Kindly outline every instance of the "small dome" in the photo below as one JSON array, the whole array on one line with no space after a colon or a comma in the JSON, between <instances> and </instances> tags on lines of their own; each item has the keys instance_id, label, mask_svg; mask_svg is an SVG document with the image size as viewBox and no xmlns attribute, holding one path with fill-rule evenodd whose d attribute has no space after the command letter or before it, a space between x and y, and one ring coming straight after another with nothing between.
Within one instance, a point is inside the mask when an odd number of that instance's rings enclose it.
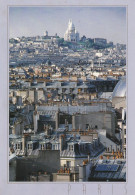
<instances>
[{"instance_id":1,"label":"small dome","mask_svg":"<svg viewBox=\"0 0 135 195\"><path fill-rule=\"evenodd\" d=\"M126 77L123 77L117 84L114 89L112 96L112 98L117 97L126 97Z\"/></svg>"}]
</instances>

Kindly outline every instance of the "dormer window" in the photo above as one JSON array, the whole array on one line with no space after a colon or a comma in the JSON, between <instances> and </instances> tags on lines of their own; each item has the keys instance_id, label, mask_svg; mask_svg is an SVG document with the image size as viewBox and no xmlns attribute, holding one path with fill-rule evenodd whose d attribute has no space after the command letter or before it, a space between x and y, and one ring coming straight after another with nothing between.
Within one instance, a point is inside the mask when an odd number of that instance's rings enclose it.
<instances>
[{"instance_id":1,"label":"dormer window","mask_svg":"<svg viewBox=\"0 0 135 195\"><path fill-rule=\"evenodd\" d=\"M28 144L28 150L31 149L33 149L32 144Z\"/></svg>"},{"instance_id":2,"label":"dormer window","mask_svg":"<svg viewBox=\"0 0 135 195\"><path fill-rule=\"evenodd\" d=\"M52 149L55 150L55 145L54 146L53 144Z\"/></svg>"},{"instance_id":3,"label":"dormer window","mask_svg":"<svg viewBox=\"0 0 135 195\"><path fill-rule=\"evenodd\" d=\"M74 151L74 149L73 145L69 145L69 151Z\"/></svg>"},{"instance_id":4,"label":"dormer window","mask_svg":"<svg viewBox=\"0 0 135 195\"><path fill-rule=\"evenodd\" d=\"M21 150L22 148L22 143L17 143L16 145L16 149Z\"/></svg>"},{"instance_id":5,"label":"dormer window","mask_svg":"<svg viewBox=\"0 0 135 195\"><path fill-rule=\"evenodd\" d=\"M45 145L43 144L41 144L41 150L44 150L45 149Z\"/></svg>"},{"instance_id":6,"label":"dormer window","mask_svg":"<svg viewBox=\"0 0 135 195\"><path fill-rule=\"evenodd\" d=\"M46 146L46 148L51 150L52 148L52 144L48 143Z\"/></svg>"}]
</instances>

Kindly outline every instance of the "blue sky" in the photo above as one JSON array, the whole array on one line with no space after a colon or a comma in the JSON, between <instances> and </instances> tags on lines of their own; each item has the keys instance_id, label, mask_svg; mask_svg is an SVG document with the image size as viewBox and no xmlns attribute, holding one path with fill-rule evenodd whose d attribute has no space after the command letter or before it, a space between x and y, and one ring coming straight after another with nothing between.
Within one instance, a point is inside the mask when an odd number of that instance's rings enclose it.
<instances>
[{"instance_id":1,"label":"blue sky","mask_svg":"<svg viewBox=\"0 0 135 195\"><path fill-rule=\"evenodd\" d=\"M80 36L85 35L86 37L93 38L99 37L102 38L107 38L108 41L112 41L115 43L126 43L126 34L127 30L126 25L126 7L9 7L9 37L30 36L42 35L47 30L50 35L54 35L56 32L59 36L63 37L67 27L69 19L71 18L77 30L80 34Z\"/></svg>"}]
</instances>

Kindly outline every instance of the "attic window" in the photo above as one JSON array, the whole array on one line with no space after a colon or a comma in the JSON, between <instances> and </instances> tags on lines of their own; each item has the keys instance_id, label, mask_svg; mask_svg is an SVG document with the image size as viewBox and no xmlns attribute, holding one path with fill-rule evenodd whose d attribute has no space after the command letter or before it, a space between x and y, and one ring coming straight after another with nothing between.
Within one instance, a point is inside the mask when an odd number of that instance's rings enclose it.
<instances>
[{"instance_id":1,"label":"attic window","mask_svg":"<svg viewBox=\"0 0 135 195\"><path fill-rule=\"evenodd\" d=\"M73 151L73 145L69 145L69 151Z\"/></svg>"}]
</instances>

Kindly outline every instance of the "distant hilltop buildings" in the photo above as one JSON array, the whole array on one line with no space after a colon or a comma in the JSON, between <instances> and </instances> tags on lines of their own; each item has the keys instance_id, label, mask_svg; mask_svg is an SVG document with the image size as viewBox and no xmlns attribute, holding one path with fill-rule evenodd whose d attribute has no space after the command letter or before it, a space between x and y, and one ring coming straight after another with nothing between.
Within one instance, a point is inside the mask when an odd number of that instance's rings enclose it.
<instances>
[{"instance_id":1,"label":"distant hilltop buildings","mask_svg":"<svg viewBox=\"0 0 135 195\"><path fill-rule=\"evenodd\" d=\"M70 18L68 25L68 27L64 35L64 39L65 41L78 42L79 40L79 34L76 30L74 24L73 24L71 19Z\"/></svg>"}]
</instances>

